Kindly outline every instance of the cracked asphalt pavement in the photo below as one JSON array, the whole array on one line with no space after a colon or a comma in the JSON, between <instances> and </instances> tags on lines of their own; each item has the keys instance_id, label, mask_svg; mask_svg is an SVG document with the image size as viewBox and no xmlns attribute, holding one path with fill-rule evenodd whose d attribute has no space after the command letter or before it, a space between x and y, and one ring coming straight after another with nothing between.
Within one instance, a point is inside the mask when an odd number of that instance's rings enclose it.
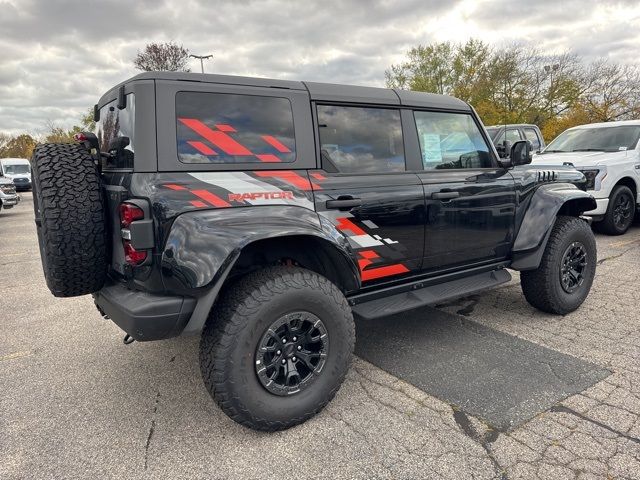
<instances>
[{"instance_id":1,"label":"cracked asphalt pavement","mask_svg":"<svg viewBox=\"0 0 640 480\"><path fill-rule=\"evenodd\" d=\"M499 431L484 421L358 358L337 396L322 413L301 426L273 434L254 432L235 424L218 409L203 387L197 363L198 338L180 338L161 342L122 344L123 333L112 323L101 318L89 297L56 299L47 291L41 271L30 196L28 192L19 207L0 213L0 479L85 478L196 478L227 479L313 478L580 479L640 479L640 287L640 225L621 238L597 235L599 266L591 293L581 309L565 317L542 314L528 305L522 296L517 277L499 289L420 312L426 318L435 314L465 319L596 365L613 373L585 390L564 399L511 430Z\"/></svg>"}]
</instances>

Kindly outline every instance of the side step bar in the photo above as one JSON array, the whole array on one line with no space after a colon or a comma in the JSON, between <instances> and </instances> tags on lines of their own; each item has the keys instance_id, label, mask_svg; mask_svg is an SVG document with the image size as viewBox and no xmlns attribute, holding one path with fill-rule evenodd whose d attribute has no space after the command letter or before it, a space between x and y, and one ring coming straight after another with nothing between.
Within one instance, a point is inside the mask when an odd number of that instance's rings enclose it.
<instances>
[{"instance_id":1,"label":"side step bar","mask_svg":"<svg viewBox=\"0 0 640 480\"><path fill-rule=\"evenodd\" d=\"M488 271L438 284L428 286L418 289L403 292L355 304L352 308L354 314L365 319L372 319L396 314L429 305L433 305L482 291L510 281L511 277L510 273L504 269Z\"/></svg>"}]
</instances>

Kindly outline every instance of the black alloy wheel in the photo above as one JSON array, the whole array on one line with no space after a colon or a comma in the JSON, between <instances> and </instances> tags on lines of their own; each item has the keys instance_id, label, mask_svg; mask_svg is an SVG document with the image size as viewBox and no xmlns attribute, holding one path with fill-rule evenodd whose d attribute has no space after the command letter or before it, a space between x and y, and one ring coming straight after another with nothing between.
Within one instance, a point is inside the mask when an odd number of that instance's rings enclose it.
<instances>
[{"instance_id":1,"label":"black alloy wheel","mask_svg":"<svg viewBox=\"0 0 640 480\"><path fill-rule=\"evenodd\" d=\"M616 227L621 230L626 230L632 221L633 219L634 210L633 206L634 200L627 192L622 192L616 197L613 209L613 222Z\"/></svg>"},{"instance_id":2,"label":"black alloy wheel","mask_svg":"<svg viewBox=\"0 0 640 480\"><path fill-rule=\"evenodd\" d=\"M563 254L560 271L560 279L563 290L569 294L573 293L580 288L584 281L586 269L588 265L587 251L584 245L580 241L575 241L569 245Z\"/></svg>"},{"instance_id":3,"label":"black alloy wheel","mask_svg":"<svg viewBox=\"0 0 640 480\"><path fill-rule=\"evenodd\" d=\"M277 395L291 395L299 392L309 386L322 371L328 354L329 346L329 339L325 325L316 315L305 311L301 311L288 314L278 319L267 329L259 343L255 353L255 370L262 385L270 392Z\"/></svg>"}]
</instances>

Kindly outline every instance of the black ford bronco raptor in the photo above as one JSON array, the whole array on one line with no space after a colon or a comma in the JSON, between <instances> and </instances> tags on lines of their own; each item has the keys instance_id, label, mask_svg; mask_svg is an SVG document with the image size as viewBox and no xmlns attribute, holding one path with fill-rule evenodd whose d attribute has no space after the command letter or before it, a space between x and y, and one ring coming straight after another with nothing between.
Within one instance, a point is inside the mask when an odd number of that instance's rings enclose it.
<instances>
[{"instance_id":1,"label":"black ford bronco raptor","mask_svg":"<svg viewBox=\"0 0 640 480\"><path fill-rule=\"evenodd\" d=\"M237 422L256 429L278 430L306 421L331 400L348 371L355 339L353 315L367 319L389 315L389 328L393 328L394 314L473 293L510 281L509 269L518 270L526 301L542 311L562 315L579 308L590 290L596 267L596 244L588 222L580 216L597 205L584 190L584 176L571 167L537 169L529 165L531 146L526 140L513 144L509 160L499 158L478 116L467 103L447 96L388 89L214 75L155 72L140 74L109 90L94 108L98 132L78 134L76 144L38 145L33 157L35 219L46 283L56 297L92 294L99 311L137 341L160 340L184 334L201 334L200 363L204 383L224 412Z\"/></svg>"}]
</instances>

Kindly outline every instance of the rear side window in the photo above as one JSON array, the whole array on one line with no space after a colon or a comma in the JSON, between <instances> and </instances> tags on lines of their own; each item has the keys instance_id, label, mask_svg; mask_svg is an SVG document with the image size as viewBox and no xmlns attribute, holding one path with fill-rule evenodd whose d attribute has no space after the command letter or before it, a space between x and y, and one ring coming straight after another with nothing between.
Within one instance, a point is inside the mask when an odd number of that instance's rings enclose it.
<instances>
[{"instance_id":1,"label":"rear side window","mask_svg":"<svg viewBox=\"0 0 640 480\"><path fill-rule=\"evenodd\" d=\"M102 162L102 167L106 169L130 169L134 167L135 123L135 95L132 93L126 95L126 107L123 109L117 109L117 99L103 106L100 110L100 119L96 124L96 134L99 140L102 151L110 151L117 147L113 155L103 157Z\"/></svg>"},{"instance_id":2,"label":"rear side window","mask_svg":"<svg viewBox=\"0 0 640 480\"><path fill-rule=\"evenodd\" d=\"M405 171L405 161L400 112L392 109L349 107L319 105L317 109L322 161L323 168L328 171L344 173L355 173L394 172Z\"/></svg>"},{"instance_id":3,"label":"rear side window","mask_svg":"<svg viewBox=\"0 0 640 480\"><path fill-rule=\"evenodd\" d=\"M524 131L527 140L529 140L532 144L534 150L539 150L541 146L541 143L537 133L534 129L530 128L525 128Z\"/></svg>"},{"instance_id":4,"label":"rear side window","mask_svg":"<svg viewBox=\"0 0 640 480\"><path fill-rule=\"evenodd\" d=\"M247 95L197 92L178 92L176 96L177 134L178 159L184 163L289 163L295 161L295 143L293 117L291 103L287 98Z\"/></svg>"},{"instance_id":5,"label":"rear side window","mask_svg":"<svg viewBox=\"0 0 640 480\"><path fill-rule=\"evenodd\" d=\"M492 168L493 162L489 152L489 148L471 115L460 113L452 113L418 111L414 112L422 156L422 161L424 170L439 169Z\"/></svg>"}]
</instances>

